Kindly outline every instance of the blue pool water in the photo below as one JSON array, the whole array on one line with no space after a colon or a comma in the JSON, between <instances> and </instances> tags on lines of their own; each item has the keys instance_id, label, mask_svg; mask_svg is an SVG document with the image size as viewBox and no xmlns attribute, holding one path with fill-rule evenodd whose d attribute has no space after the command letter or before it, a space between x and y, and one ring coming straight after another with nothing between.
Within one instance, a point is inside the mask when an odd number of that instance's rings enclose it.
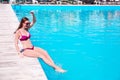
<instances>
[{"instance_id":1,"label":"blue pool water","mask_svg":"<svg viewBox=\"0 0 120 80\"><path fill-rule=\"evenodd\" d=\"M47 76L48 80L120 80L120 6L28 6L26 5L22 6L14 5L12 6L19 20L23 17L25 16L29 17L31 22L32 16L29 14L32 9L35 13L37 20L36 24L30 30L31 35L32 33L32 39L31 37L32 42L34 45L42 48L48 51L49 54L52 58L56 64L62 67L67 70L67 72L63 74L55 72L52 68L47 65L41 60L39 59L45 72Z\"/></svg>"}]
</instances>

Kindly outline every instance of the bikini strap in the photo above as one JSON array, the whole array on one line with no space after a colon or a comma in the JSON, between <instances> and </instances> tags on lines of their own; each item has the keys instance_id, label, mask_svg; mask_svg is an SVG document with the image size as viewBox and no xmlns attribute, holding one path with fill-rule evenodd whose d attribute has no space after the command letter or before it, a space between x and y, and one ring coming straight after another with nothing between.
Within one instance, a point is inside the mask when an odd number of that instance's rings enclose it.
<instances>
[{"instance_id":1,"label":"bikini strap","mask_svg":"<svg viewBox=\"0 0 120 80\"><path fill-rule=\"evenodd\" d=\"M22 35L22 34L20 30L18 30L20 34L21 37Z\"/></svg>"},{"instance_id":2,"label":"bikini strap","mask_svg":"<svg viewBox=\"0 0 120 80\"><path fill-rule=\"evenodd\" d=\"M21 36L22 36L22 32L19 30ZM29 34L30 35L29 31L28 33L27 31L27 36Z\"/></svg>"}]
</instances>

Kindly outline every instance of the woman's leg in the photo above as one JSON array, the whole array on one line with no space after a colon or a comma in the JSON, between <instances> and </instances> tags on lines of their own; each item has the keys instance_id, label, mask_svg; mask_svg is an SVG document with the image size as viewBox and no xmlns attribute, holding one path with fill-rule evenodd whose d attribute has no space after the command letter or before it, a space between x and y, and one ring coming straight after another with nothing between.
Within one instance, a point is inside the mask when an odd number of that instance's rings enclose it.
<instances>
[{"instance_id":1,"label":"woman's leg","mask_svg":"<svg viewBox=\"0 0 120 80\"><path fill-rule=\"evenodd\" d=\"M54 63L54 62L48 54L47 51L46 51L41 48L34 47L36 48L33 49L37 52L42 54L53 63Z\"/></svg>"},{"instance_id":2,"label":"woman's leg","mask_svg":"<svg viewBox=\"0 0 120 80\"><path fill-rule=\"evenodd\" d=\"M60 72L64 72L66 71L55 65L55 64L45 57L46 56L42 54L37 52L34 50L25 50L23 53L23 55L30 57L36 58L40 57L39 58L43 59L44 62L55 69L56 71Z\"/></svg>"}]
</instances>

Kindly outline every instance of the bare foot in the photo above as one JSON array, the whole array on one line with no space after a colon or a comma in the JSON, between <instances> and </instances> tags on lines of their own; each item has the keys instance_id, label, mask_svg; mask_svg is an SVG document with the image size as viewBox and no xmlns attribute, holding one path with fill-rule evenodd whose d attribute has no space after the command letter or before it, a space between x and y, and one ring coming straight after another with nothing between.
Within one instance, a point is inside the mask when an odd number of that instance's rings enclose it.
<instances>
[{"instance_id":1,"label":"bare foot","mask_svg":"<svg viewBox=\"0 0 120 80\"><path fill-rule=\"evenodd\" d=\"M61 73L65 73L67 71L62 69L62 68L59 67L54 70Z\"/></svg>"}]
</instances>

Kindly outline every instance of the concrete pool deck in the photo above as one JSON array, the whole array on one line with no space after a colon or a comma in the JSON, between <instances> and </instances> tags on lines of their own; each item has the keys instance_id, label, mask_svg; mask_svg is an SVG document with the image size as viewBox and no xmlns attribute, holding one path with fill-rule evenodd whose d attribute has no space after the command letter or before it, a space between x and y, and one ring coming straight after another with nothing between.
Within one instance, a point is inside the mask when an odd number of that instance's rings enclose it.
<instances>
[{"instance_id":1,"label":"concrete pool deck","mask_svg":"<svg viewBox=\"0 0 120 80\"><path fill-rule=\"evenodd\" d=\"M19 23L19 22L13 10L12 9L10 4L0 4L0 80L47 80L47 77L46 77L42 68L37 58L29 58L27 57L21 58L18 56L14 46L14 37L13 33L17 27Z\"/></svg>"}]
</instances>

